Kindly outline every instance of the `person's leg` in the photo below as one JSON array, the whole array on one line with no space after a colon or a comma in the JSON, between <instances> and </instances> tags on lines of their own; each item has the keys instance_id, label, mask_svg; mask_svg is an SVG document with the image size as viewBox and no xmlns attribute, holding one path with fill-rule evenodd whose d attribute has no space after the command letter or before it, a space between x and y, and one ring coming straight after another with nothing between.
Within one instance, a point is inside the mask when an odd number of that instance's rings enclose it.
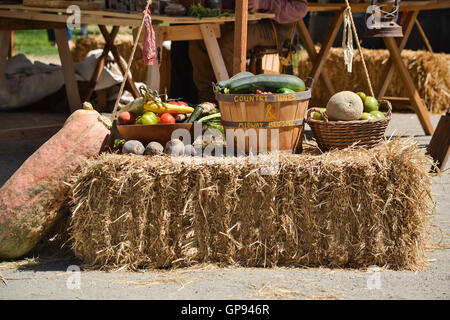
<instances>
[{"instance_id":1,"label":"person's leg","mask_svg":"<svg viewBox=\"0 0 450 320\"><path fill-rule=\"evenodd\" d=\"M198 90L198 97L200 102L213 101L215 100L214 94L212 88L212 82L216 81L214 73L212 66L210 62L209 56L204 44L203 40L197 40L193 41L189 41L189 57L191 61L193 68L193 79L196 86Z\"/></svg>"}]
</instances>

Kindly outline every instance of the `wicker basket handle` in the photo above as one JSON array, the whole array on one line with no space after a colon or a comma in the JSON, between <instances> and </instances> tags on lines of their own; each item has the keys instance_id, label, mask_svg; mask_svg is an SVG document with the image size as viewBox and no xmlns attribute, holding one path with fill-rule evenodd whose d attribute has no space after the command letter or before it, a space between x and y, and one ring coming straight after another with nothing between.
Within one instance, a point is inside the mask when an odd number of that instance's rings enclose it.
<instances>
[{"instance_id":1,"label":"wicker basket handle","mask_svg":"<svg viewBox=\"0 0 450 320\"><path fill-rule=\"evenodd\" d=\"M390 118L391 118L392 112L392 106L390 102L391 101L386 100L382 99L384 100L379 100L380 106L387 107L388 111L387 109L387 117Z\"/></svg>"},{"instance_id":2,"label":"wicker basket handle","mask_svg":"<svg viewBox=\"0 0 450 320\"><path fill-rule=\"evenodd\" d=\"M327 116L325 112L322 112L322 110L320 110L320 108L313 107L313 108L308 109L307 114L307 120L306 120L308 123L310 119L311 121L311 116L312 112L319 112L322 116L324 118L325 122L327 122L329 121Z\"/></svg>"}]
</instances>

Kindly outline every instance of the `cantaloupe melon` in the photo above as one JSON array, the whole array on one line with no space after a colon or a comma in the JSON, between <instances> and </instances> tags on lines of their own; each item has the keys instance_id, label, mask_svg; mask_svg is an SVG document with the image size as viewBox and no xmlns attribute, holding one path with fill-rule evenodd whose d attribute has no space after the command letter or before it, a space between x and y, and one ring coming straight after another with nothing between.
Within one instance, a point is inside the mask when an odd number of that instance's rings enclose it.
<instances>
[{"instance_id":1,"label":"cantaloupe melon","mask_svg":"<svg viewBox=\"0 0 450 320\"><path fill-rule=\"evenodd\" d=\"M339 120L346 121L357 120L361 118L362 113L364 109L363 103L360 97L356 94L350 91L342 91L333 95L328 102L326 108L326 114L330 120Z\"/></svg>"}]
</instances>

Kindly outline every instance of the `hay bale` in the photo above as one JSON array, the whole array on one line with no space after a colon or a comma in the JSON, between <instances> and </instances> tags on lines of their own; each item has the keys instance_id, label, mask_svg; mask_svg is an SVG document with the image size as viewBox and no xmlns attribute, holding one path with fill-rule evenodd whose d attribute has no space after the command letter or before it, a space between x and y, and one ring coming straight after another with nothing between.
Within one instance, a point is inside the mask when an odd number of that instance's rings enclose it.
<instances>
[{"instance_id":1,"label":"hay bale","mask_svg":"<svg viewBox=\"0 0 450 320\"><path fill-rule=\"evenodd\" d=\"M431 53L427 51L423 51L403 50L401 54L404 61L409 70L415 85L420 95L429 109L433 113L440 114L445 113L448 107L448 101L450 94L450 55L443 53ZM352 73L348 73L344 64L343 53L343 48L332 48L325 65L327 71L330 79L337 91L349 90L356 92L361 91L369 93L369 89L366 82L359 53L355 51L355 55ZM374 90L376 89L381 78L384 67L388 60L389 54L387 50L362 49ZM321 107L325 106L330 96L321 79L314 87L311 105ZM407 93L402 81L398 72L394 72L391 83L386 92L386 96L407 97ZM304 76L309 75L312 67L307 54L303 54L300 59L298 70L300 76ZM402 110L401 106L394 106L394 110Z\"/></svg>"},{"instance_id":2,"label":"hay bale","mask_svg":"<svg viewBox=\"0 0 450 320\"><path fill-rule=\"evenodd\" d=\"M430 158L411 140L394 140L370 149L338 150L323 154L279 155L279 175L261 175L261 164L250 161L248 157L234 158L197 158L195 163L175 163L165 156L146 157L129 155L105 154L89 161L72 183L72 214L70 231L74 253L89 265L106 269L123 269L181 267L205 262L252 267L296 266L361 267L376 265L397 269L421 269L425 264L425 249L429 234L429 218L434 206L431 194ZM260 156L260 161L269 159Z\"/></svg>"},{"instance_id":3,"label":"hay bale","mask_svg":"<svg viewBox=\"0 0 450 320\"><path fill-rule=\"evenodd\" d=\"M72 57L75 62L83 61L89 52L89 51L105 47L105 41L102 35L90 35L87 37L79 37L76 42L76 46L72 51ZM147 68L142 61L142 45L138 45L135 53L134 60L131 66L131 73L133 76L134 81L141 82L146 82L147 72ZM118 34L115 39L115 43L122 57L127 61L131 55L133 43L133 36L130 34Z\"/></svg>"}]
</instances>

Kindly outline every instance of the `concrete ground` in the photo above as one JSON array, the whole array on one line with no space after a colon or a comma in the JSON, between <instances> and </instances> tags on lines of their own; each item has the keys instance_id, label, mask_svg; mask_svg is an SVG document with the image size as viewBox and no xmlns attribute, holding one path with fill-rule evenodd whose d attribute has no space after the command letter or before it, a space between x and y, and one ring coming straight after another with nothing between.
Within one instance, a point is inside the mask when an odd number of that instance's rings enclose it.
<instances>
[{"instance_id":1,"label":"concrete ground","mask_svg":"<svg viewBox=\"0 0 450 320\"><path fill-rule=\"evenodd\" d=\"M448 244L450 231L450 201L449 197L450 179L448 175L434 178L433 191L438 205L432 222L436 225L434 238L436 242L440 241L440 248L429 252L429 266L423 271L359 270L350 270L321 268L303 269L278 268L274 269L240 268L221 268L211 265L207 265L170 271L150 270L143 272L112 272L86 271L76 272L81 262L76 260L71 254L48 256L48 253L14 262L0 262L0 299L446 299L450 299L450 253ZM424 135L415 114L394 114L387 135L412 135L423 147L428 144L430 137ZM36 147L29 143L22 146L24 150L7 153L0 153L0 187ZM432 116L432 122L435 128L440 116Z\"/></svg>"}]
</instances>

